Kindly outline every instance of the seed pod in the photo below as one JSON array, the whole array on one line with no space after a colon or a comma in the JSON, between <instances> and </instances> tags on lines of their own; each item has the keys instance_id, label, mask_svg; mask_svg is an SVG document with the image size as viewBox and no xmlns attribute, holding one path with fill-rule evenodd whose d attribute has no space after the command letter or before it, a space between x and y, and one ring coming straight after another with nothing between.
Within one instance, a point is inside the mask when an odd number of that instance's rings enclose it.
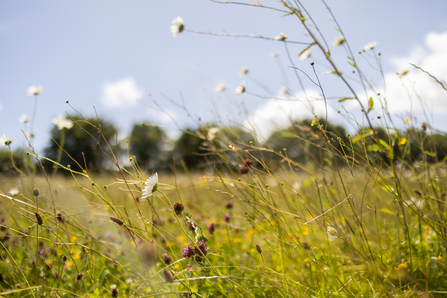
<instances>
[{"instance_id":1,"label":"seed pod","mask_svg":"<svg viewBox=\"0 0 447 298\"><path fill-rule=\"evenodd\" d=\"M82 279L83 275L84 274L80 273L77 275L77 279L78 281Z\"/></svg>"},{"instance_id":2,"label":"seed pod","mask_svg":"<svg viewBox=\"0 0 447 298\"><path fill-rule=\"evenodd\" d=\"M67 260L68 259L66 255L65 254L62 258L63 262L66 262Z\"/></svg>"},{"instance_id":3,"label":"seed pod","mask_svg":"<svg viewBox=\"0 0 447 298\"><path fill-rule=\"evenodd\" d=\"M312 248L311 247L311 246L308 242L304 241L303 240L302 244L304 248L305 249L307 250Z\"/></svg>"},{"instance_id":4,"label":"seed pod","mask_svg":"<svg viewBox=\"0 0 447 298\"><path fill-rule=\"evenodd\" d=\"M170 269L164 268L163 272L165 280L169 283L172 283L174 280L174 278L169 270Z\"/></svg>"},{"instance_id":5,"label":"seed pod","mask_svg":"<svg viewBox=\"0 0 447 298\"><path fill-rule=\"evenodd\" d=\"M37 197L40 196L40 190L38 188L34 188L32 194L33 192L33 196Z\"/></svg>"},{"instance_id":6,"label":"seed pod","mask_svg":"<svg viewBox=\"0 0 447 298\"><path fill-rule=\"evenodd\" d=\"M260 244L256 244L256 249L259 254L262 254L262 248L258 245Z\"/></svg>"},{"instance_id":7,"label":"seed pod","mask_svg":"<svg viewBox=\"0 0 447 298\"><path fill-rule=\"evenodd\" d=\"M118 290L115 288L114 287L111 291L112 298L113 297L118 297Z\"/></svg>"},{"instance_id":8,"label":"seed pod","mask_svg":"<svg viewBox=\"0 0 447 298\"><path fill-rule=\"evenodd\" d=\"M250 159L246 159L244 162L247 167L252 166L253 165L253 161Z\"/></svg>"},{"instance_id":9,"label":"seed pod","mask_svg":"<svg viewBox=\"0 0 447 298\"><path fill-rule=\"evenodd\" d=\"M117 224L121 226L123 226L124 222L124 221L118 218L111 216L110 219Z\"/></svg>"},{"instance_id":10,"label":"seed pod","mask_svg":"<svg viewBox=\"0 0 447 298\"><path fill-rule=\"evenodd\" d=\"M41 214L37 212L35 214L37 221L38 225L42 225L43 223L43 218Z\"/></svg>"}]
</instances>

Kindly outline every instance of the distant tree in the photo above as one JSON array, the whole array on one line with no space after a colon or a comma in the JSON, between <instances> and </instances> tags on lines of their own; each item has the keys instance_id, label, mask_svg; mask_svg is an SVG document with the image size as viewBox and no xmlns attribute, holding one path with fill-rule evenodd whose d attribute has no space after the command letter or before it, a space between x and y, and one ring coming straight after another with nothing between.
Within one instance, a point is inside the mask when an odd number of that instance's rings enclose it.
<instances>
[{"instance_id":1,"label":"distant tree","mask_svg":"<svg viewBox=\"0 0 447 298\"><path fill-rule=\"evenodd\" d=\"M26 172L35 170L35 165L32 158L26 154L25 150L19 148L14 150L12 154L12 161L11 158L11 153L9 149L0 149L0 173L11 175L19 174L19 171Z\"/></svg>"},{"instance_id":2,"label":"distant tree","mask_svg":"<svg viewBox=\"0 0 447 298\"><path fill-rule=\"evenodd\" d=\"M106 156L102 152L99 146L99 143L103 150L110 155L111 153L105 141L109 142L113 151L115 148L115 139L116 128L112 123L102 119L88 118L86 122L82 117L72 117L75 121L73 127L69 129L65 128L61 129L55 124L51 131L51 141L44 151L45 156L55 161L60 157L60 163L63 165L71 165L73 170L81 170L76 163L79 163L84 169L86 164L89 171L99 171L104 169ZM45 160L43 165L47 168L53 168L54 164ZM59 156L59 145L63 145L64 152ZM73 162L72 157L76 162Z\"/></svg>"},{"instance_id":3,"label":"distant tree","mask_svg":"<svg viewBox=\"0 0 447 298\"><path fill-rule=\"evenodd\" d=\"M208 151L204 150L204 146L206 146L205 140L191 129L187 128L181 135L177 140L171 153L176 160L176 164L180 164L182 159L186 165L189 169L198 169L199 165L204 163L205 161L204 157L199 154L209 153Z\"/></svg>"},{"instance_id":4,"label":"distant tree","mask_svg":"<svg viewBox=\"0 0 447 298\"><path fill-rule=\"evenodd\" d=\"M167 137L164 131L157 126L153 126L134 124L131 134L129 146L131 155L134 155L139 166L145 169L164 168L167 162L168 154L165 149L166 145Z\"/></svg>"}]
</instances>

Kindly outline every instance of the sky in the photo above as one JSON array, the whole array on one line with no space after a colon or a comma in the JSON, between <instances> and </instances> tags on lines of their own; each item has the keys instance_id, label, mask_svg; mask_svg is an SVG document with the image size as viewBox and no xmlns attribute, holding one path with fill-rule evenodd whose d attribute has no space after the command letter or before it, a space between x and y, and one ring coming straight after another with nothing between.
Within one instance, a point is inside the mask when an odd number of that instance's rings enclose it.
<instances>
[{"instance_id":1,"label":"sky","mask_svg":"<svg viewBox=\"0 0 447 298\"><path fill-rule=\"evenodd\" d=\"M277 36L282 32L288 36L287 40L307 43L311 40L295 17L257 6L221 4L206 0L124 1L107 0L87 1L22 1L0 1L0 134L15 139L13 145L17 147L26 145L22 130L29 133L29 125L18 122L23 113L31 116L37 99L32 142L39 153L50 143L49 133L53 125L51 121L59 115L76 115L77 111L86 116L99 116L114 123L121 139L128 136L133 124L147 122L162 126L170 136L175 137L186 127L215 122L254 128L265 138L275 129L288 126L293 119L311 118L313 114L324 115L325 107L320 95L322 90L299 71L304 90L296 79L292 64L316 80L311 64L315 61L315 70L328 101L328 116L333 121L343 123L345 118L336 112L349 113L361 121L360 106L350 99L341 105L337 100L353 95L336 75L322 73L333 70L315 46L311 47L312 55L303 61L298 55L307 47L302 44L288 44L289 60L284 42L254 38L215 36L184 31L174 38L170 31L171 22L178 16L182 18L187 30L272 37ZM444 13L447 9L447 1L389 1L327 0L357 60L374 91L363 90L348 64L346 46L332 47L333 40L341 35L322 1L302 0L303 4L319 27L339 68L353 83L353 88L367 107L368 99L379 91L388 101L389 109L401 123L412 115L421 123L427 116L433 126L443 131L447 124L447 92L428 75L408 64L414 63L447 84L447 20ZM43 92L36 98L25 93L31 85L42 86ZM359 54L365 45L377 41L376 49ZM246 93L237 96L235 89L245 80ZM217 94L214 90L219 83L226 83L226 90ZM263 0L262 4L283 8L277 1ZM371 115L381 115L380 104L377 100ZM316 99L309 104L295 101L306 97ZM250 71L241 78L239 71L246 66ZM286 85L290 91L281 95L279 90ZM395 73L410 70L402 79ZM278 50L279 56L271 57Z\"/></svg>"}]
</instances>

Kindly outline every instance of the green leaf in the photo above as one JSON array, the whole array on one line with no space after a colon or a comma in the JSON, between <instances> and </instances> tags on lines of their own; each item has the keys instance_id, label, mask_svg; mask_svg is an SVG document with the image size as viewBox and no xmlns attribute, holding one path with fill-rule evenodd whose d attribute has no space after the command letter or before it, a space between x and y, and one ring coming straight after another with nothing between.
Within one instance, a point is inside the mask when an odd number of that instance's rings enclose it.
<instances>
[{"instance_id":1,"label":"green leaf","mask_svg":"<svg viewBox=\"0 0 447 298\"><path fill-rule=\"evenodd\" d=\"M295 134L294 134L290 132L282 132L281 135L282 137L291 138L295 138Z\"/></svg>"},{"instance_id":2,"label":"green leaf","mask_svg":"<svg viewBox=\"0 0 447 298\"><path fill-rule=\"evenodd\" d=\"M368 130L368 132L359 135L353 139L352 138L352 143L355 143L359 141L364 138L365 138L369 135L373 134L374 133L370 130Z\"/></svg>"},{"instance_id":3,"label":"green leaf","mask_svg":"<svg viewBox=\"0 0 447 298\"><path fill-rule=\"evenodd\" d=\"M386 208L380 208L382 209L378 209L378 211L392 215L396 215L396 213L391 211L392 210L390 210Z\"/></svg>"},{"instance_id":4,"label":"green leaf","mask_svg":"<svg viewBox=\"0 0 447 298\"><path fill-rule=\"evenodd\" d=\"M374 145L370 145L367 147L367 151L374 151L374 152L378 151L382 151L381 147L375 144Z\"/></svg>"},{"instance_id":5,"label":"green leaf","mask_svg":"<svg viewBox=\"0 0 447 298\"><path fill-rule=\"evenodd\" d=\"M369 103L368 113L373 109L374 105L373 98L371 97L370 96Z\"/></svg>"}]
</instances>

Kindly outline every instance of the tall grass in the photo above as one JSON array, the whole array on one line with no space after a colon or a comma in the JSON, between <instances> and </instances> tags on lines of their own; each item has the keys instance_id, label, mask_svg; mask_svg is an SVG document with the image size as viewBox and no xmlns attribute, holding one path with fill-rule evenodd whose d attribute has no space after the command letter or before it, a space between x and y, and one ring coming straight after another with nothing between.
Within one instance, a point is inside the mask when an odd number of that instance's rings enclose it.
<instances>
[{"instance_id":1,"label":"tall grass","mask_svg":"<svg viewBox=\"0 0 447 298\"><path fill-rule=\"evenodd\" d=\"M101 151L117 169L113 175L103 176L90 173L81 160L73 160L81 170L47 159L30 149L28 155L34 158L41 171L39 175L21 170L18 177L2 177L0 281L1 295L7 297L331 297L441 297L447 294L447 266L445 205L446 175L445 157L440 159L439 145L428 121L420 127L408 123L404 130L398 129L383 97L360 99L331 56L322 33L299 1L281 1L278 7L260 7L289 14L297 18L312 39L311 50L321 50L335 73L351 92L350 98L358 102L365 122L358 122L347 112L340 113L357 129L356 135L341 135L339 130L323 116L295 124L290 129L265 142L254 130L252 141L247 142L235 128L201 126L196 136L203 141L204 162L214 171L206 176L185 167L178 169L174 161L172 173L159 173L157 182L149 170L140 168L135 158L128 154L129 166L122 166L114 144L109 144L98 124L88 122L99 133L93 136ZM338 27L359 80L367 89L369 83L357 63L342 29ZM378 109L376 102L382 103L379 116L381 127L371 125L372 109ZM46 173L41 160L49 160L58 171ZM300 147L300 158L288 155L295 145ZM295 67L298 86L303 77ZM316 78L316 83L324 100L323 87ZM6 192L19 184L19 193ZM288 39L276 39L287 47ZM72 177L62 176L61 172L69 173Z\"/></svg>"}]
</instances>

